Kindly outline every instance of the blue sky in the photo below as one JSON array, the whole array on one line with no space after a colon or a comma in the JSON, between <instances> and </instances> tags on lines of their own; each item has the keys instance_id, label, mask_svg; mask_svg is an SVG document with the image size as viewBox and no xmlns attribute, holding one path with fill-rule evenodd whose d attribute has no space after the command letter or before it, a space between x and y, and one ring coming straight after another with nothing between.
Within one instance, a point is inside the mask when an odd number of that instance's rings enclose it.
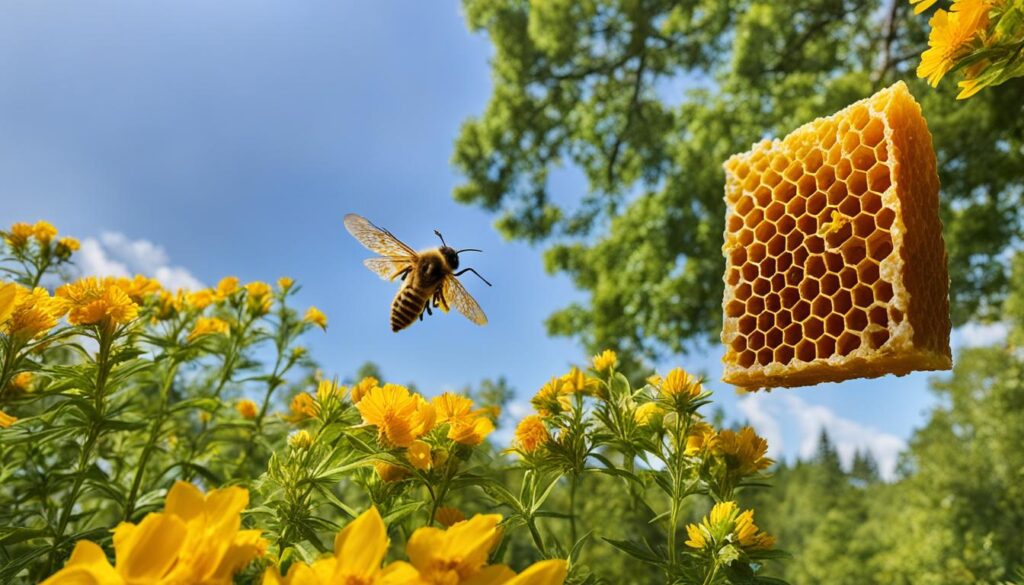
<instances>
[{"instance_id":1,"label":"blue sky","mask_svg":"<svg viewBox=\"0 0 1024 585\"><path fill-rule=\"evenodd\" d=\"M491 227L493 216L453 202L450 191L460 180L448 160L461 121L482 111L490 92L487 39L467 32L457 1L289 2L224 0L141 3L125 0L8 2L0 28L0 195L4 203L0 223L47 218L68 234L90 240L88 264L93 270L141 270L209 284L229 273L246 280L294 276L303 286L299 302L320 306L332 320L328 332L310 337L311 348L328 373L348 374L367 359L377 362L392 381L413 381L428 394L505 374L524 400L547 378L586 358L570 340L547 338L542 319L579 295L565 278L545 275L538 248L503 241ZM731 417L753 421L787 457L807 451L822 424L838 435L843 448L869 447L889 462L935 400L927 390L928 374L829 385L742 398L719 382L718 347L702 356L682 356L661 366L680 364L710 375L710 385ZM488 288L471 276L465 282L492 320L482 329L455 315L433 318L396 336L388 328L388 306L395 289L362 267L360 260L369 255L346 234L340 220L353 211L387 227L415 248L437 245L432 229L440 229L453 246L483 248L487 253L464 257L496 286ZM560 199L580 196L586 186L570 175L558 183Z\"/></svg>"}]
</instances>

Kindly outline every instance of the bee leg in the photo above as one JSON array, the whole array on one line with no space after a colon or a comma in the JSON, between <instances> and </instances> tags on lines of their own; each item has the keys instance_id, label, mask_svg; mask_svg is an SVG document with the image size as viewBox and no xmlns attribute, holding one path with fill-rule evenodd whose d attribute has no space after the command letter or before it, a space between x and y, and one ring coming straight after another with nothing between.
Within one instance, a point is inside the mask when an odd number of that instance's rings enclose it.
<instances>
[{"instance_id":1,"label":"bee leg","mask_svg":"<svg viewBox=\"0 0 1024 585\"><path fill-rule=\"evenodd\" d=\"M430 304L428 303L425 307L425 312L429 315L427 316L432 316L432 310ZM421 315L422 317L422 312Z\"/></svg>"},{"instance_id":2,"label":"bee leg","mask_svg":"<svg viewBox=\"0 0 1024 585\"><path fill-rule=\"evenodd\" d=\"M481 276L477 271L472 268L467 268L454 274L454 276L459 276L467 272L471 272L483 281L483 282L489 286L492 286L491 283Z\"/></svg>"}]
</instances>

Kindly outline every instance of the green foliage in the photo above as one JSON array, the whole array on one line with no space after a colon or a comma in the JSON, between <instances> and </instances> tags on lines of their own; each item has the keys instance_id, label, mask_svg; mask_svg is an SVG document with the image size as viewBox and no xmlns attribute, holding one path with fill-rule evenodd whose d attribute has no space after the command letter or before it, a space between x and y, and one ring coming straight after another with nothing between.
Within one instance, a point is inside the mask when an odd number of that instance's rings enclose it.
<instances>
[{"instance_id":1,"label":"green foliage","mask_svg":"<svg viewBox=\"0 0 1024 585\"><path fill-rule=\"evenodd\" d=\"M964 102L954 102L952 88L936 91L915 80L913 71L926 41L925 24L904 0L749 0L674 2L659 0L463 0L469 28L487 33L495 51L492 63L494 91L483 115L465 121L452 158L467 180L455 190L456 200L498 212L497 226L507 237L547 243L546 268L568 274L590 299L555 312L547 322L551 334L578 337L590 351L610 347L648 358L687 350L690 341L716 338L721 321L723 202L723 160L766 135L782 136L813 117L829 114L897 80L906 79L922 104L934 137L943 187L942 210L950 261L954 323L997 316L1007 291L1008 269L1001 255L1020 236L1024 161L1024 80L1013 80ZM565 167L580 170L588 185L586 193L555 193L549 179Z\"/></svg>"}]
</instances>

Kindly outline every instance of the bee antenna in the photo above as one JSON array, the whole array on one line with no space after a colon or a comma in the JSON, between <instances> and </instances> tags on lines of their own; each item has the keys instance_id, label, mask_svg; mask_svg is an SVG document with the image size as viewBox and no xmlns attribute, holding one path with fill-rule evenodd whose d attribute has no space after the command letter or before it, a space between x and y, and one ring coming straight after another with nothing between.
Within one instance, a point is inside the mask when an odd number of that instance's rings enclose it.
<instances>
[{"instance_id":1,"label":"bee antenna","mask_svg":"<svg viewBox=\"0 0 1024 585\"><path fill-rule=\"evenodd\" d=\"M440 239L442 241L442 245L446 247L447 247L447 244L446 244L442 234L437 230L435 228L434 232Z\"/></svg>"},{"instance_id":2,"label":"bee antenna","mask_svg":"<svg viewBox=\"0 0 1024 585\"><path fill-rule=\"evenodd\" d=\"M483 251L479 249L461 249L456 252L456 254L459 254L463 252L480 252L482 253Z\"/></svg>"}]
</instances>

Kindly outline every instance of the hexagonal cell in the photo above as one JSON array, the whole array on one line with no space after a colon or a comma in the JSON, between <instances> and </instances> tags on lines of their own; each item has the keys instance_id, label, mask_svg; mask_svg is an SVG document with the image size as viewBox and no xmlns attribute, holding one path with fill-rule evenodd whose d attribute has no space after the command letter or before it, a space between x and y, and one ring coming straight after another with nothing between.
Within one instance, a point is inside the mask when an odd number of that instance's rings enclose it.
<instances>
[{"instance_id":1,"label":"hexagonal cell","mask_svg":"<svg viewBox=\"0 0 1024 585\"><path fill-rule=\"evenodd\" d=\"M841 289L832 296L833 308L838 313L845 314L852 306L852 296L849 290Z\"/></svg>"},{"instance_id":2,"label":"hexagonal cell","mask_svg":"<svg viewBox=\"0 0 1024 585\"><path fill-rule=\"evenodd\" d=\"M766 347L776 348L782 345L783 333L781 329L777 327L774 327L766 332L765 339Z\"/></svg>"},{"instance_id":3,"label":"hexagonal cell","mask_svg":"<svg viewBox=\"0 0 1024 585\"><path fill-rule=\"evenodd\" d=\"M794 183L805 174L804 166L800 161L807 161L805 152L799 158L799 160L795 160L791 162L783 173L784 177Z\"/></svg>"},{"instance_id":4,"label":"hexagonal cell","mask_svg":"<svg viewBox=\"0 0 1024 585\"><path fill-rule=\"evenodd\" d=\"M862 143L868 146L873 147L881 143L884 137L884 126L881 120L874 116L865 127L861 135L862 139Z\"/></svg>"},{"instance_id":5,"label":"hexagonal cell","mask_svg":"<svg viewBox=\"0 0 1024 585\"><path fill-rule=\"evenodd\" d=\"M790 164L789 158L784 154L778 154L772 158L770 166L773 171L777 173L782 174Z\"/></svg>"},{"instance_id":6,"label":"hexagonal cell","mask_svg":"<svg viewBox=\"0 0 1024 585\"><path fill-rule=\"evenodd\" d=\"M868 318L871 325L882 327L888 329L888 316L885 307L875 306L868 310Z\"/></svg>"},{"instance_id":7,"label":"hexagonal cell","mask_svg":"<svg viewBox=\"0 0 1024 585\"><path fill-rule=\"evenodd\" d=\"M880 277L878 264L869 258L867 258L857 265L857 269L860 282L870 286Z\"/></svg>"},{"instance_id":8,"label":"hexagonal cell","mask_svg":"<svg viewBox=\"0 0 1024 585\"><path fill-rule=\"evenodd\" d=\"M741 333L748 334L752 332L756 329L756 318L752 315L748 314L740 318L738 322L738 327Z\"/></svg>"},{"instance_id":9,"label":"hexagonal cell","mask_svg":"<svg viewBox=\"0 0 1024 585\"><path fill-rule=\"evenodd\" d=\"M802 157L805 174L813 174L820 168L824 161L824 155L821 148L813 147Z\"/></svg>"},{"instance_id":10,"label":"hexagonal cell","mask_svg":"<svg viewBox=\"0 0 1024 585\"><path fill-rule=\"evenodd\" d=\"M743 191L750 192L756 188L760 183L760 177L759 173L754 172L747 176L743 182Z\"/></svg>"},{"instance_id":11,"label":"hexagonal cell","mask_svg":"<svg viewBox=\"0 0 1024 585\"><path fill-rule=\"evenodd\" d=\"M852 126L858 130L861 130L865 128L871 119L871 115L869 110L865 104L860 106L851 108L850 119Z\"/></svg>"},{"instance_id":12,"label":"hexagonal cell","mask_svg":"<svg viewBox=\"0 0 1024 585\"><path fill-rule=\"evenodd\" d=\"M760 277L754 280L753 287L754 293L760 298L767 294L771 291L771 284L769 280L763 277Z\"/></svg>"},{"instance_id":13,"label":"hexagonal cell","mask_svg":"<svg viewBox=\"0 0 1024 585\"><path fill-rule=\"evenodd\" d=\"M854 152L860 144L860 137L854 132L846 132L842 142L844 153L848 155Z\"/></svg>"},{"instance_id":14,"label":"hexagonal cell","mask_svg":"<svg viewBox=\"0 0 1024 585\"><path fill-rule=\"evenodd\" d=\"M762 184L771 187L775 187L782 179L781 175L774 170L769 170L763 175L762 180Z\"/></svg>"},{"instance_id":15,"label":"hexagonal cell","mask_svg":"<svg viewBox=\"0 0 1024 585\"><path fill-rule=\"evenodd\" d=\"M756 350L761 349L764 345L765 341L763 332L758 331L754 331L748 336L747 341L747 347L751 349Z\"/></svg>"},{"instance_id":16,"label":"hexagonal cell","mask_svg":"<svg viewBox=\"0 0 1024 585\"><path fill-rule=\"evenodd\" d=\"M811 312L816 316L822 318L826 317L832 313L832 302L830 298L823 296L812 299L810 306Z\"/></svg>"},{"instance_id":17,"label":"hexagonal cell","mask_svg":"<svg viewBox=\"0 0 1024 585\"><path fill-rule=\"evenodd\" d=\"M840 254L835 252L826 252L823 256L828 272L837 273L841 271L844 265L843 260Z\"/></svg>"},{"instance_id":18,"label":"hexagonal cell","mask_svg":"<svg viewBox=\"0 0 1024 585\"><path fill-rule=\"evenodd\" d=\"M817 188L815 177L811 175L805 175L797 181L797 190L800 195L804 197L807 197L814 193Z\"/></svg>"},{"instance_id":19,"label":"hexagonal cell","mask_svg":"<svg viewBox=\"0 0 1024 585\"><path fill-rule=\"evenodd\" d=\"M783 253L786 249L787 245L786 240L781 234L777 234L767 244L768 253L774 257Z\"/></svg>"},{"instance_id":20,"label":"hexagonal cell","mask_svg":"<svg viewBox=\"0 0 1024 585\"><path fill-rule=\"evenodd\" d=\"M820 191L817 191L807 199L806 211L811 215L818 215L823 210L824 210L828 202L826 194Z\"/></svg>"},{"instance_id":21,"label":"hexagonal cell","mask_svg":"<svg viewBox=\"0 0 1024 585\"><path fill-rule=\"evenodd\" d=\"M812 316L805 320L802 327L803 335L807 338L813 340L817 339L824 334L824 323L823 319L817 316Z\"/></svg>"},{"instance_id":22,"label":"hexagonal cell","mask_svg":"<svg viewBox=\"0 0 1024 585\"><path fill-rule=\"evenodd\" d=\"M777 200L769 204L765 212L765 218L769 221L773 223L777 222L785 213L785 204Z\"/></svg>"},{"instance_id":23,"label":"hexagonal cell","mask_svg":"<svg viewBox=\"0 0 1024 585\"><path fill-rule=\"evenodd\" d=\"M780 346L774 352L775 362L785 365L789 364L792 360L795 352L794 348L787 346Z\"/></svg>"},{"instance_id":24,"label":"hexagonal cell","mask_svg":"<svg viewBox=\"0 0 1024 585\"><path fill-rule=\"evenodd\" d=\"M815 174L815 182L818 191L825 191L832 186L836 179L834 167L831 163L830 165L821 167Z\"/></svg>"},{"instance_id":25,"label":"hexagonal cell","mask_svg":"<svg viewBox=\"0 0 1024 585\"><path fill-rule=\"evenodd\" d=\"M736 247L731 250L729 254L729 258L730 262L733 266L738 266L743 265L746 261L747 256L745 248L741 247Z\"/></svg>"},{"instance_id":26,"label":"hexagonal cell","mask_svg":"<svg viewBox=\"0 0 1024 585\"><path fill-rule=\"evenodd\" d=\"M781 292L785 288L786 284L785 275L777 273L771 278L771 290L777 293Z\"/></svg>"},{"instance_id":27,"label":"hexagonal cell","mask_svg":"<svg viewBox=\"0 0 1024 585\"><path fill-rule=\"evenodd\" d=\"M753 231L749 228L743 227L737 235L737 240L742 248L746 248L753 242L754 236Z\"/></svg>"},{"instance_id":28,"label":"hexagonal cell","mask_svg":"<svg viewBox=\"0 0 1024 585\"><path fill-rule=\"evenodd\" d=\"M741 275L739 269L734 267L728 270L726 279L727 283L731 286L735 286L740 281Z\"/></svg>"},{"instance_id":29,"label":"hexagonal cell","mask_svg":"<svg viewBox=\"0 0 1024 585\"><path fill-rule=\"evenodd\" d=\"M764 299L760 296L755 296L746 300L747 313L751 315L760 315L764 310Z\"/></svg>"},{"instance_id":30,"label":"hexagonal cell","mask_svg":"<svg viewBox=\"0 0 1024 585\"><path fill-rule=\"evenodd\" d=\"M746 340L744 336L738 335L730 342L730 347L733 351L740 352L744 351L746 348Z\"/></svg>"},{"instance_id":31,"label":"hexagonal cell","mask_svg":"<svg viewBox=\"0 0 1024 585\"><path fill-rule=\"evenodd\" d=\"M799 232L805 235L811 235L817 233L818 227L818 222L814 216L810 215L804 215L796 219L796 227L798 228ZM794 240L797 244L800 240Z\"/></svg>"},{"instance_id":32,"label":"hexagonal cell","mask_svg":"<svg viewBox=\"0 0 1024 585\"><path fill-rule=\"evenodd\" d=\"M778 272L784 273L791 267L793 259L792 256L792 252L784 251L777 256L776 261L776 267Z\"/></svg>"},{"instance_id":33,"label":"hexagonal cell","mask_svg":"<svg viewBox=\"0 0 1024 585\"><path fill-rule=\"evenodd\" d=\"M735 299L726 304L725 310L726 316L733 318L739 317L743 315L745 307L744 303L741 301Z\"/></svg>"},{"instance_id":34,"label":"hexagonal cell","mask_svg":"<svg viewBox=\"0 0 1024 585\"><path fill-rule=\"evenodd\" d=\"M889 158L889 154L888 145L883 143L876 146L874 150L877 161L881 163L886 163Z\"/></svg>"},{"instance_id":35,"label":"hexagonal cell","mask_svg":"<svg viewBox=\"0 0 1024 585\"><path fill-rule=\"evenodd\" d=\"M834 250L838 248L853 235L853 226L849 223L844 223L835 228L831 226L835 225L830 222L823 225L823 229L827 230L825 233L825 240L827 249Z\"/></svg>"},{"instance_id":36,"label":"hexagonal cell","mask_svg":"<svg viewBox=\"0 0 1024 585\"><path fill-rule=\"evenodd\" d=\"M870 287L864 284L859 284L852 290L853 301L855 306L865 309L871 305L874 300L873 293Z\"/></svg>"},{"instance_id":37,"label":"hexagonal cell","mask_svg":"<svg viewBox=\"0 0 1024 585\"><path fill-rule=\"evenodd\" d=\"M791 312L786 308L779 311L776 315L776 326L784 330L787 327L792 324L793 321L791 316Z\"/></svg>"},{"instance_id":38,"label":"hexagonal cell","mask_svg":"<svg viewBox=\"0 0 1024 585\"><path fill-rule=\"evenodd\" d=\"M851 266L846 266L839 272L840 284L845 289L851 289L858 283L858 276L855 268Z\"/></svg>"},{"instance_id":39,"label":"hexagonal cell","mask_svg":"<svg viewBox=\"0 0 1024 585\"><path fill-rule=\"evenodd\" d=\"M808 317L810 313L810 304L806 300L800 299L793 307L791 313L794 319L798 321L802 321Z\"/></svg>"},{"instance_id":40,"label":"hexagonal cell","mask_svg":"<svg viewBox=\"0 0 1024 585\"><path fill-rule=\"evenodd\" d=\"M727 225L727 230L731 233L735 233L739 231L743 226L743 220L740 216L736 215L731 215L728 220Z\"/></svg>"},{"instance_id":41,"label":"hexagonal cell","mask_svg":"<svg viewBox=\"0 0 1024 585\"><path fill-rule=\"evenodd\" d=\"M889 314L891 321L898 324L902 322L904 317L903 312L895 307L889 307Z\"/></svg>"},{"instance_id":42,"label":"hexagonal cell","mask_svg":"<svg viewBox=\"0 0 1024 585\"><path fill-rule=\"evenodd\" d=\"M811 254L822 254L825 250L825 243L822 237L812 235L806 239L804 245Z\"/></svg>"},{"instance_id":43,"label":"hexagonal cell","mask_svg":"<svg viewBox=\"0 0 1024 585\"><path fill-rule=\"evenodd\" d=\"M795 348L795 355L796 359L806 362L810 362L814 360L816 351L814 342L806 339L798 343Z\"/></svg>"},{"instance_id":44,"label":"hexagonal cell","mask_svg":"<svg viewBox=\"0 0 1024 585\"><path fill-rule=\"evenodd\" d=\"M757 352L757 360L760 365L765 366L772 362L771 361L773 356L773 350L767 347Z\"/></svg>"},{"instance_id":45,"label":"hexagonal cell","mask_svg":"<svg viewBox=\"0 0 1024 585\"><path fill-rule=\"evenodd\" d=\"M797 188L795 183L788 179L784 179L772 191L773 198L778 201L784 203L790 201L793 196L797 193Z\"/></svg>"},{"instance_id":46,"label":"hexagonal cell","mask_svg":"<svg viewBox=\"0 0 1024 585\"><path fill-rule=\"evenodd\" d=\"M846 184L842 181L837 181L827 190L827 203L833 206L837 206L847 198L848 193ZM819 211L815 213L820 213L820 209Z\"/></svg>"},{"instance_id":47,"label":"hexagonal cell","mask_svg":"<svg viewBox=\"0 0 1024 585\"><path fill-rule=\"evenodd\" d=\"M762 261L766 256L767 251L765 245L760 243L752 243L749 247L749 257L751 262L758 263Z\"/></svg>"},{"instance_id":48,"label":"hexagonal cell","mask_svg":"<svg viewBox=\"0 0 1024 585\"><path fill-rule=\"evenodd\" d=\"M876 330L868 333L868 338L871 346L876 349L881 348L888 341L890 336L888 330Z\"/></svg>"},{"instance_id":49,"label":"hexagonal cell","mask_svg":"<svg viewBox=\"0 0 1024 585\"><path fill-rule=\"evenodd\" d=\"M754 363L756 359L756 354L751 351L747 350L740 354L737 359L738 364L742 367L747 368L751 367Z\"/></svg>"},{"instance_id":50,"label":"hexagonal cell","mask_svg":"<svg viewBox=\"0 0 1024 585\"><path fill-rule=\"evenodd\" d=\"M858 196L863 194L868 191L867 184L867 174L862 170L855 170L846 181L849 193Z\"/></svg>"},{"instance_id":51,"label":"hexagonal cell","mask_svg":"<svg viewBox=\"0 0 1024 585\"><path fill-rule=\"evenodd\" d=\"M866 313L861 309L854 307L847 312L845 316L846 325L849 330L858 331L863 331L868 323L868 319Z\"/></svg>"},{"instance_id":52,"label":"hexagonal cell","mask_svg":"<svg viewBox=\"0 0 1024 585\"><path fill-rule=\"evenodd\" d=\"M873 285L874 295L876 300L887 304L893 297L893 289L891 284L883 280L879 280ZM893 320L898 322L902 320L901 316L898 320L895 316Z\"/></svg>"},{"instance_id":53,"label":"hexagonal cell","mask_svg":"<svg viewBox=\"0 0 1024 585\"><path fill-rule=\"evenodd\" d=\"M755 206L755 202L751 196L744 196L738 200L735 206L735 211L738 216L746 216Z\"/></svg>"},{"instance_id":54,"label":"hexagonal cell","mask_svg":"<svg viewBox=\"0 0 1024 585\"><path fill-rule=\"evenodd\" d=\"M877 224L880 228L888 230L893 224L895 217L895 212L889 208L884 208L879 211L876 220Z\"/></svg>"},{"instance_id":55,"label":"hexagonal cell","mask_svg":"<svg viewBox=\"0 0 1024 585\"><path fill-rule=\"evenodd\" d=\"M799 288L801 297L806 298L816 299L820 291L818 283L815 279L808 278L801 283Z\"/></svg>"},{"instance_id":56,"label":"hexagonal cell","mask_svg":"<svg viewBox=\"0 0 1024 585\"><path fill-rule=\"evenodd\" d=\"M778 221L776 225L777 231L781 234L788 234L795 228L796 224L796 220L792 217L788 215L783 215Z\"/></svg>"},{"instance_id":57,"label":"hexagonal cell","mask_svg":"<svg viewBox=\"0 0 1024 585\"><path fill-rule=\"evenodd\" d=\"M765 309L770 312L774 314L779 312L782 305L780 295L773 293L766 296L765 301Z\"/></svg>"},{"instance_id":58,"label":"hexagonal cell","mask_svg":"<svg viewBox=\"0 0 1024 585\"><path fill-rule=\"evenodd\" d=\"M806 198L802 196L798 196L787 202L786 210L788 215L794 217L800 217L805 213L806 205Z\"/></svg>"},{"instance_id":59,"label":"hexagonal cell","mask_svg":"<svg viewBox=\"0 0 1024 585\"><path fill-rule=\"evenodd\" d=\"M889 256L893 251L893 246L892 239L889 233L885 232L876 232L867 239L867 243L868 255L877 262L880 262Z\"/></svg>"},{"instance_id":60,"label":"hexagonal cell","mask_svg":"<svg viewBox=\"0 0 1024 585\"><path fill-rule=\"evenodd\" d=\"M831 296L840 289L838 275L831 273L829 273L820 280L820 286L823 294Z\"/></svg>"},{"instance_id":61,"label":"hexagonal cell","mask_svg":"<svg viewBox=\"0 0 1024 585\"><path fill-rule=\"evenodd\" d=\"M882 207L882 200L880 195L873 193L866 193L861 198L861 206L864 211L869 214L874 215L878 214Z\"/></svg>"},{"instance_id":62,"label":"hexagonal cell","mask_svg":"<svg viewBox=\"0 0 1024 585\"><path fill-rule=\"evenodd\" d=\"M842 247L841 252L846 263L847 264L855 265L865 258L866 254L865 243L862 238L852 237Z\"/></svg>"},{"instance_id":63,"label":"hexagonal cell","mask_svg":"<svg viewBox=\"0 0 1024 585\"><path fill-rule=\"evenodd\" d=\"M861 341L860 336L849 332L846 332L839 337L836 344L836 348L839 353L844 356L848 355L858 348L860 347Z\"/></svg>"},{"instance_id":64,"label":"hexagonal cell","mask_svg":"<svg viewBox=\"0 0 1024 585\"><path fill-rule=\"evenodd\" d=\"M786 273L786 282L787 286L795 286L804 279L804 269L798 264L791 267ZM797 253L794 253L794 262L797 262Z\"/></svg>"},{"instance_id":65,"label":"hexagonal cell","mask_svg":"<svg viewBox=\"0 0 1024 585\"><path fill-rule=\"evenodd\" d=\"M826 273L826 269L825 262L821 256L815 256L808 259L805 265L805 269L808 276L815 279L823 277ZM804 295L805 298L811 298L817 294L817 292L813 295Z\"/></svg>"},{"instance_id":66,"label":"hexagonal cell","mask_svg":"<svg viewBox=\"0 0 1024 585\"><path fill-rule=\"evenodd\" d=\"M877 229L873 215L867 212L862 212L852 219L853 233L859 237L865 238ZM864 202L862 199L862 206ZM869 194L864 197L870 196Z\"/></svg>"},{"instance_id":67,"label":"hexagonal cell","mask_svg":"<svg viewBox=\"0 0 1024 585\"><path fill-rule=\"evenodd\" d=\"M757 329L762 332L766 332L774 326L774 317L771 313L767 312L761 312L757 317Z\"/></svg>"},{"instance_id":68,"label":"hexagonal cell","mask_svg":"<svg viewBox=\"0 0 1024 585\"><path fill-rule=\"evenodd\" d=\"M873 148L862 144L852 153L851 158L855 169L865 171L875 164L875 158Z\"/></svg>"},{"instance_id":69,"label":"hexagonal cell","mask_svg":"<svg viewBox=\"0 0 1024 585\"><path fill-rule=\"evenodd\" d=\"M868 188L873 192L880 194L888 190L891 185L891 172L888 166L877 162L867 173L867 180Z\"/></svg>"},{"instance_id":70,"label":"hexagonal cell","mask_svg":"<svg viewBox=\"0 0 1024 585\"><path fill-rule=\"evenodd\" d=\"M753 229L754 228L762 223L763 219L763 211L759 208L755 208L745 216L745 223L746 227Z\"/></svg>"},{"instance_id":71,"label":"hexagonal cell","mask_svg":"<svg viewBox=\"0 0 1024 585\"><path fill-rule=\"evenodd\" d=\"M776 272L775 267L775 261L773 257L768 257L758 265L760 275L767 278L772 276Z\"/></svg>"},{"instance_id":72,"label":"hexagonal cell","mask_svg":"<svg viewBox=\"0 0 1024 585\"><path fill-rule=\"evenodd\" d=\"M833 337L837 337L843 333L845 325L843 316L836 313L832 313L825 318L825 333Z\"/></svg>"},{"instance_id":73,"label":"hexagonal cell","mask_svg":"<svg viewBox=\"0 0 1024 585\"><path fill-rule=\"evenodd\" d=\"M805 264L810 254L805 245L800 245L792 249L793 251L793 259L796 266L794 267L798 267ZM795 282L799 282L798 278ZM793 235L800 235L795 233Z\"/></svg>"},{"instance_id":74,"label":"hexagonal cell","mask_svg":"<svg viewBox=\"0 0 1024 585\"><path fill-rule=\"evenodd\" d=\"M802 326L798 323L793 323L783 330L783 339L784 343L790 346L794 346L799 343L803 336Z\"/></svg>"},{"instance_id":75,"label":"hexagonal cell","mask_svg":"<svg viewBox=\"0 0 1024 585\"><path fill-rule=\"evenodd\" d=\"M845 158L836 165L836 178L840 181L845 181L849 177L853 170L853 166L848 158Z\"/></svg>"},{"instance_id":76,"label":"hexagonal cell","mask_svg":"<svg viewBox=\"0 0 1024 585\"><path fill-rule=\"evenodd\" d=\"M762 208L766 207L771 202L772 196L772 190L766 186L761 185L754 191L753 196L759 206Z\"/></svg>"},{"instance_id":77,"label":"hexagonal cell","mask_svg":"<svg viewBox=\"0 0 1024 585\"><path fill-rule=\"evenodd\" d=\"M760 242L765 243L775 235L775 228L773 224L766 221L757 226L754 230L755 239Z\"/></svg>"},{"instance_id":78,"label":"hexagonal cell","mask_svg":"<svg viewBox=\"0 0 1024 585\"><path fill-rule=\"evenodd\" d=\"M816 354L819 359L825 359L831 357L835 350L835 341L832 337L824 336L815 341Z\"/></svg>"},{"instance_id":79,"label":"hexagonal cell","mask_svg":"<svg viewBox=\"0 0 1024 585\"><path fill-rule=\"evenodd\" d=\"M757 278L758 274L758 265L753 263L747 263L742 266L742 273L743 279L749 282L753 282Z\"/></svg>"},{"instance_id":80,"label":"hexagonal cell","mask_svg":"<svg viewBox=\"0 0 1024 585\"><path fill-rule=\"evenodd\" d=\"M831 146L826 156L826 163L833 167L841 160L843 155L842 150L842 145L837 142Z\"/></svg>"},{"instance_id":81,"label":"hexagonal cell","mask_svg":"<svg viewBox=\"0 0 1024 585\"><path fill-rule=\"evenodd\" d=\"M741 300L745 300L750 298L752 292L752 288L750 283L743 283L737 287L736 292L736 297Z\"/></svg>"}]
</instances>

